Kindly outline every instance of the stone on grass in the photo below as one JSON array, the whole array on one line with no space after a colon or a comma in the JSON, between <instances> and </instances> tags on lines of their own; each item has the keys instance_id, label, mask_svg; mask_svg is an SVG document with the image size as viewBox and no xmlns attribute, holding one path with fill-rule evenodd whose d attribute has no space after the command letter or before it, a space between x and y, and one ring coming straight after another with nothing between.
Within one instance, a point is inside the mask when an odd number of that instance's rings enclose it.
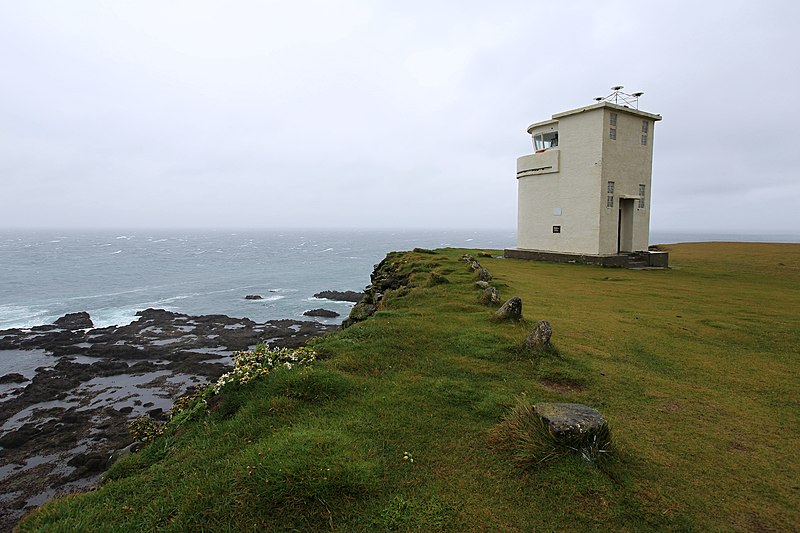
<instances>
[{"instance_id":1,"label":"stone on grass","mask_svg":"<svg viewBox=\"0 0 800 533\"><path fill-rule=\"evenodd\" d=\"M494 305L499 304L501 300L499 293L496 288L492 287L487 287L481 295L479 299L480 303L487 305Z\"/></svg>"},{"instance_id":2,"label":"stone on grass","mask_svg":"<svg viewBox=\"0 0 800 533\"><path fill-rule=\"evenodd\" d=\"M550 341L552 334L552 329L548 321L542 320L538 320L533 329L526 339L524 344L526 348L532 351L544 350L550 347Z\"/></svg>"},{"instance_id":3,"label":"stone on grass","mask_svg":"<svg viewBox=\"0 0 800 533\"><path fill-rule=\"evenodd\" d=\"M472 271L476 271L480 270L481 267L479 262L474 260L468 265L468 270Z\"/></svg>"},{"instance_id":4,"label":"stone on grass","mask_svg":"<svg viewBox=\"0 0 800 533\"><path fill-rule=\"evenodd\" d=\"M475 284L476 287L483 290L487 289L490 286L488 282L484 281L477 281Z\"/></svg>"},{"instance_id":5,"label":"stone on grass","mask_svg":"<svg viewBox=\"0 0 800 533\"><path fill-rule=\"evenodd\" d=\"M534 413L546 423L550 433L557 442L569 441L581 436L589 436L607 430L607 422L601 412L582 404L572 403L538 403L533 406Z\"/></svg>"},{"instance_id":6,"label":"stone on grass","mask_svg":"<svg viewBox=\"0 0 800 533\"><path fill-rule=\"evenodd\" d=\"M495 313L495 318L499 320L522 320L522 300L518 297L512 297L501 306Z\"/></svg>"},{"instance_id":7,"label":"stone on grass","mask_svg":"<svg viewBox=\"0 0 800 533\"><path fill-rule=\"evenodd\" d=\"M492 276L490 272L485 268L480 268L478 272L478 278L480 281L484 281L489 282L492 278Z\"/></svg>"}]
</instances>

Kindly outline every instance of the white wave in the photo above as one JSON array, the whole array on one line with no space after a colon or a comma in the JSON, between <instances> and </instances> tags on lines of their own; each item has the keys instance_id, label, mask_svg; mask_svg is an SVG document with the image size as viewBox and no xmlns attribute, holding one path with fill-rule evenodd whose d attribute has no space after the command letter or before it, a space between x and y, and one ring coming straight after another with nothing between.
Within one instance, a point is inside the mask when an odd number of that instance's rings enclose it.
<instances>
[{"instance_id":1,"label":"white wave","mask_svg":"<svg viewBox=\"0 0 800 533\"><path fill-rule=\"evenodd\" d=\"M94 295L85 296L81 296L66 298L67 301L71 301L80 300L101 298L111 296L117 296L125 294L130 294L138 292L142 292L148 290L147 286L142 288L140 288L123 291L107 293L103 293Z\"/></svg>"},{"instance_id":2,"label":"white wave","mask_svg":"<svg viewBox=\"0 0 800 533\"><path fill-rule=\"evenodd\" d=\"M165 242L168 240L165 238L161 238L163 239L159 239L151 241L151 242L156 243Z\"/></svg>"},{"instance_id":3,"label":"white wave","mask_svg":"<svg viewBox=\"0 0 800 533\"><path fill-rule=\"evenodd\" d=\"M123 235L121 236L117 236L116 238L117 240L124 239L130 239L130 237Z\"/></svg>"},{"instance_id":4,"label":"white wave","mask_svg":"<svg viewBox=\"0 0 800 533\"><path fill-rule=\"evenodd\" d=\"M328 248L326 249L321 251L320 253L329 252L327 251L332 251L335 249L333 248Z\"/></svg>"},{"instance_id":5,"label":"white wave","mask_svg":"<svg viewBox=\"0 0 800 533\"><path fill-rule=\"evenodd\" d=\"M473 238L469 238L464 241L466 242L470 242L475 240Z\"/></svg>"},{"instance_id":6,"label":"white wave","mask_svg":"<svg viewBox=\"0 0 800 533\"><path fill-rule=\"evenodd\" d=\"M121 251L123 250L118 250L116 251L111 253L111 255L115 255L123 252Z\"/></svg>"},{"instance_id":7,"label":"white wave","mask_svg":"<svg viewBox=\"0 0 800 533\"><path fill-rule=\"evenodd\" d=\"M47 322L49 317L51 322L57 318L52 312L46 309L38 309L29 306L9 305L0 305L0 329L25 328L29 328L33 326L40 325Z\"/></svg>"}]
</instances>

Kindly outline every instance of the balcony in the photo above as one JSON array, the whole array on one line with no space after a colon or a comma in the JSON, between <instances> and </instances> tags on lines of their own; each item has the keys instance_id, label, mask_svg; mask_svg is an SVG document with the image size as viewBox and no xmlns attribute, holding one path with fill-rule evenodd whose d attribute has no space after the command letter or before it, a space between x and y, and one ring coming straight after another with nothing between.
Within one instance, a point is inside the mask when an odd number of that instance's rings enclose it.
<instances>
[{"instance_id":1,"label":"balcony","mask_svg":"<svg viewBox=\"0 0 800 533\"><path fill-rule=\"evenodd\" d=\"M554 173L559 172L559 166L560 152L558 148L550 148L533 154L522 156L517 159L517 178L534 175Z\"/></svg>"}]
</instances>

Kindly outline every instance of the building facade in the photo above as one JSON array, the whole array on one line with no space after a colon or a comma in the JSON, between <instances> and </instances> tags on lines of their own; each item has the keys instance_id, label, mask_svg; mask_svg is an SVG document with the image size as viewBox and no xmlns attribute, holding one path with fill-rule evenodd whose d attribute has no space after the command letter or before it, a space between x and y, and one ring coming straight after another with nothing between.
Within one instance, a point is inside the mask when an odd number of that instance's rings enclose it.
<instances>
[{"instance_id":1,"label":"building facade","mask_svg":"<svg viewBox=\"0 0 800 533\"><path fill-rule=\"evenodd\" d=\"M518 200L517 250L595 256L608 256L648 250L654 125L662 116L604 101L599 103L553 115L551 120L531 124L527 131L532 137L534 153L517 159Z\"/></svg>"}]
</instances>

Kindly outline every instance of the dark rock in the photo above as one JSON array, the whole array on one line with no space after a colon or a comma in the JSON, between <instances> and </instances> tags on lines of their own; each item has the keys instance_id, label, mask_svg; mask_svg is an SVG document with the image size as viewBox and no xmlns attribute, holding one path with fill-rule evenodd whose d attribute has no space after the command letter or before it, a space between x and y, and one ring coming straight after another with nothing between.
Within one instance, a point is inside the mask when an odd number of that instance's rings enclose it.
<instances>
[{"instance_id":1,"label":"dark rock","mask_svg":"<svg viewBox=\"0 0 800 533\"><path fill-rule=\"evenodd\" d=\"M582 404L572 403L540 403L533 406L534 413L544 421L557 442L570 439L580 435L595 434L602 430L607 430L607 422L601 412Z\"/></svg>"},{"instance_id":2,"label":"dark rock","mask_svg":"<svg viewBox=\"0 0 800 533\"><path fill-rule=\"evenodd\" d=\"M104 470L108 461L107 457L95 452L86 454L86 459L82 466L85 471L90 472L98 472Z\"/></svg>"},{"instance_id":3,"label":"dark rock","mask_svg":"<svg viewBox=\"0 0 800 533\"><path fill-rule=\"evenodd\" d=\"M429 249L416 247L418 248L413 248L413 252L417 253L426 254L436 254L436 251Z\"/></svg>"},{"instance_id":4,"label":"dark rock","mask_svg":"<svg viewBox=\"0 0 800 533\"><path fill-rule=\"evenodd\" d=\"M76 313L70 313L56 320L53 324L59 327L70 330L84 329L88 329L94 326L89 314L86 312L78 312Z\"/></svg>"},{"instance_id":5,"label":"dark rock","mask_svg":"<svg viewBox=\"0 0 800 533\"><path fill-rule=\"evenodd\" d=\"M259 295L246 295L244 299L249 300L259 300L263 299L263 297Z\"/></svg>"},{"instance_id":6,"label":"dark rock","mask_svg":"<svg viewBox=\"0 0 800 533\"><path fill-rule=\"evenodd\" d=\"M462 254L461 260L464 261L469 264L473 262L475 260L472 256L468 254L464 254L463 256Z\"/></svg>"},{"instance_id":7,"label":"dark rock","mask_svg":"<svg viewBox=\"0 0 800 533\"><path fill-rule=\"evenodd\" d=\"M522 300L518 297L512 297L501 306L495 313L495 318L499 320L522 320Z\"/></svg>"},{"instance_id":8,"label":"dark rock","mask_svg":"<svg viewBox=\"0 0 800 533\"><path fill-rule=\"evenodd\" d=\"M357 302L364 296L364 293L352 291L322 291L313 295L315 298L328 299L336 301Z\"/></svg>"},{"instance_id":9,"label":"dark rock","mask_svg":"<svg viewBox=\"0 0 800 533\"><path fill-rule=\"evenodd\" d=\"M486 281L477 281L475 284L476 287L483 290L487 289L490 286L488 282Z\"/></svg>"},{"instance_id":10,"label":"dark rock","mask_svg":"<svg viewBox=\"0 0 800 533\"><path fill-rule=\"evenodd\" d=\"M22 383L28 381L26 377L21 374L17 373L10 373L0 377L0 384L15 383Z\"/></svg>"},{"instance_id":11,"label":"dark rock","mask_svg":"<svg viewBox=\"0 0 800 533\"><path fill-rule=\"evenodd\" d=\"M474 260L472 262L468 264L468 270L473 272L476 271L480 270L481 266L479 262Z\"/></svg>"},{"instance_id":12,"label":"dark rock","mask_svg":"<svg viewBox=\"0 0 800 533\"><path fill-rule=\"evenodd\" d=\"M491 258L493 257L491 253L483 252L479 252L478 255L479 257L486 258Z\"/></svg>"},{"instance_id":13,"label":"dark rock","mask_svg":"<svg viewBox=\"0 0 800 533\"><path fill-rule=\"evenodd\" d=\"M142 447L143 443L139 441L136 441L125 447L114 451L111 455L108 460L109 467L112 464L136 451Z\"/></svg>"},{"instance_id":14,"label":"dark rock","mask_svg":"<svg viewBox=\"0 0 800 533\"><path fill-rule=\"evenodd\" d=\"M501 300L499 293L496 288L492 287L487 287L481 295L479 299L480 303L487 305L495 305L499 304Z\"/></svg>"},{"instance_id":15,"label":"dark rock","mask_svg":"<svg viewBox=\"0 0 800 533\"><path fill-rule=\"evenodd\" d=\"M550 341L552 334L552 329L550 323L544 320L539 320L535 325L532 331L525 340L524 344L527 349L534 351L544 350L550 347Z\"/></svg>"},{"instance_id":16,"label":"dark rock","mask_svg":"<svg viewBox=\"0 0 800 533\"><path fill-rule=\"evenodd\" d=\"M340 316L340 314L334 311L318 308L320 309L315 309L303 312L303 316L310 316L330 318L334 318Z\"/></svg>"},{"instance_id":17,"label":"dark rock","mask_svg":"<svg viewBox=\"0 0 800 533\"><path fill-rule=\"evenodd\" d=\"M480 268L478 271L478 280L481 281L485 281L487 282L491 280L492 276L490 272L485 268Z\"/></svg>"}]
</instances>

